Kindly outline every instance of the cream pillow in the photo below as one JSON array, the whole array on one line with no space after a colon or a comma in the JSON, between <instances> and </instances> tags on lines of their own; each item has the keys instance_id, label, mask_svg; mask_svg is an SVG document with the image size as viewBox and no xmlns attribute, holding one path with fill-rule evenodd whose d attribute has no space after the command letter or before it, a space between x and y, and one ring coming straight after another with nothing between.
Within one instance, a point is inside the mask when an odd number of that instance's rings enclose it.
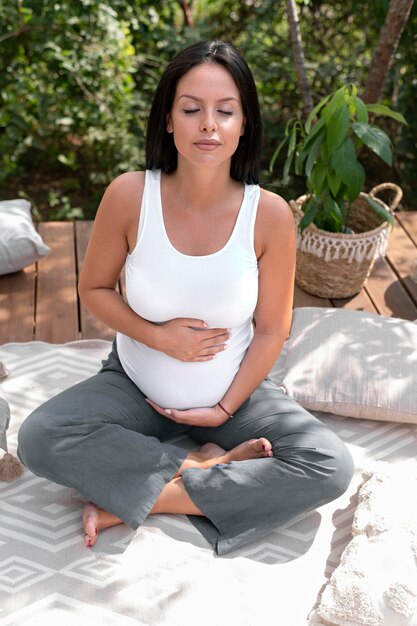
<instances>
[{"instance_id":1,"label":"cream pillow","mask_svg":"<svg viewBox=\"0 0 417 626\"><path fill-rule=\"evenodd\" d=\"M15 272L37 261L43 256L47 254L50 250L43 242L40 236L35 229L32 219L30 209L30 204L27 200L21 199L0 201L0 275Z\"/></svg>"},{"instance_id":2,"label":"cream pillow","mask_svg":"<svg viewBox=\"0 0 417 626\"><path fill-rule=\"evenodd\" d=\"M395 318L384 317L370 313L343 309L307 307L294 309L290 335L279 359L269 377L276 383L285 385L288 393L304 407L310 410L318 410L351 417L402 422L417 423L417 324Z\"/></svg>"},{"instance_id":3,"label":"cream pillow","mask_svg":"<svg viewBox=\"0 0 417 626\"><path fill-rule=\"evenodd\" d=\"M364 482L359 489L357 506L352 525L352 539L342 554L340 563L333 573L321 597L317 613L329 624L341 626L349 624L400 626L417 626L417 499L409 496L416 493L417 483L417 464L413 459L403 463L394 464L377 462L363 471Z\"/></svg>"}]
</instances>

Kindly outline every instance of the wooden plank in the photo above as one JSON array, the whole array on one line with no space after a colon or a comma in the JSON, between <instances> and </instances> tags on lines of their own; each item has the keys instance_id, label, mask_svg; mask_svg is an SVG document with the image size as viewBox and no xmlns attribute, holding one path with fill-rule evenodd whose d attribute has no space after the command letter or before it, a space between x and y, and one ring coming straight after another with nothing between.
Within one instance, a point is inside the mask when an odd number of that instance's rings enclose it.
<instances>
[{"instance_id":1,"label":"wooden plank","mask_svg":"<svg viewBox=\"0 0 417 626\"><path fill-rule=\"evenodd\" d=\"M403 211L395 213L395 217L406 231L417 247L417 211Z\"/></svg>"},{"instance_id":2,"label":"wooden plank","mask_svg":"<svg viewBox=\"0 0 417 626\"><path fill-rule=\"evenodd\" d=\"M368 293L364 287L359 293L354 296L349 298L337 299L332 299L332 303L335 308L345 308L353 310L364 311L378 314L378 311Z\"/></svg>"},{"instance_id":3,"label":"wooden plank","mask_svg":"<svg viewBox=\"0 0 417 626\"><path fill-rule=\"evenodd\" d=\"M99 320L92 314L88 310L80 301L79 303L81 339L103 339L111 341L115 335L115 331ZM81 271L83 261L92 229L93 221L76 221L75 227L76 253L77 257L78 277Z\"/></svg>"},{"instance_id":4,"label":"wooden plank","mask_svg":"<svg viewBox=\"0 0 417 626\"><path fill-rule=\"evenodd\" d=\"M368 279L366 285L366 289L377 309L380 314L390 317L396 317L408 320L414 320L417 316L417 309L415 304L407 293L393 270L385 258L378 258Z\"/></svg>"},{"instance_id":5,"label":"wooden plank","mask_svg":"<svg viewBox=\"0 0 417 626\"><path fill-rule=\"evenodd\" d=\"M408 233L402 226L400 222L397 220L390 235L387 256L388 261L400 278L407 292L417 306L417 284L411 280L410 274L411 274L413 265L417 260L417 246L410 237ZM417 219L413 221L417 226Z\"/></svg>"},{"instance_id":6,"label":"wooden plank","mask_svg":"<svg viewBox=\"0 0 417 626\"><path fill-rule=\"evenodd\" d=\"M294 308L299 307L332 307L332 304L330 300L325 298L321 298L306 292L302 289L296 284L294 291Z\"/></svg>"},{"instance_id":7,"label":"wooden plank","mask_svg":"<svg viewBox=\"0 0 417 626\"><path fill-rule=\"evenodd\" d=\"M38 264L38 284L36 302L35 339L52 343L62 343L79 339L78 310L76 288L76 268L74 244L74 228L72 223L66 222L45 222L40 224L39 231L44 241L51 249L51 253Z\"/></svg>"},{"instance_id":8,"label":"wooden plank","mask_svg":"<svg viewBox=\"0 0 417 626\"><path fill-rule=\"evenodd\" d=\"M34 336L35 298L36 274L36 266L34 264L16 273L0 276L0 344L11 342L25 342L32 341Z\"/></svg>"}]
</instances>

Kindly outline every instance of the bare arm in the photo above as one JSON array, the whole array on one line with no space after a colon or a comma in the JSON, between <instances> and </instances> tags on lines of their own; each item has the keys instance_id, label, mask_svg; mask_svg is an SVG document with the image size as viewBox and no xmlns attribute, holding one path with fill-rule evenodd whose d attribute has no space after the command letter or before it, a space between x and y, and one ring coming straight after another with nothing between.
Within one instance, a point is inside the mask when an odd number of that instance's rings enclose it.
<instances>
[{"instance_id":1,"label":"bare arm","mask_svg":"<svg viewBox=\"0 0 417 626\"><path fill-rule=\"evenodd\" d=\"M144 172L131 172L118 177L110 184L105 193L98 209L90 241L86 252L78 287L81 300L94 315L110 327L150 347L166 353L175 358L185 361L205 361L213 358L215 354L223 349L228 336L227 329L205 329L204 321L186 318L171 320L162 325L155 325L135 313L116 290L117 283L127 255L135 247L140 207L144 184Z\"/></svg>"},{"instance_id":2,"label":"bare arm","mask_svg":"<svg viewBox=\"0 0 417 626\"><path fill-rule=\"evenodd\" d=\"M262 243L262 252L258 261L259 273L259 290L255 318L256 323L254 336L240 367L229 389L220 402L231 414L246 400L268 374L281 351L290 330L292 315L296 255L294 222L291 210L285 201L275 196L266 198L264 214L259 225L260 236Z\"/></svg>"}]
</instances>

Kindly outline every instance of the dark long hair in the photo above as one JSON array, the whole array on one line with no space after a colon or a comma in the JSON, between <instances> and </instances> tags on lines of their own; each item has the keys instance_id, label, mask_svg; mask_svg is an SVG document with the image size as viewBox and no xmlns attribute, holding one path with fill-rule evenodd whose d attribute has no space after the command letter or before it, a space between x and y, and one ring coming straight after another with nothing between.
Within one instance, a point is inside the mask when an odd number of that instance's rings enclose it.
<instances>
[{"instance_id":1,"label":"dark long hair","mask_svg":"<svg viewBox=\"0 0 417 626\"><path fill-rule=\"evenodd\" d=\"M240 138L238 146L231 160L231 177L238 181L257 184L259 180L259 172L261 137L261 118L256 86L250 69L232 44L214 40L199 42L191 45L180 52L173 58L163 74L155 92L148 120L146 143L146 169L160 169L168 173L176 170L178 156L173 137L166 129L166 119L172 108L178 82L187 72L197 65L208 62L220 64L231 74L239 90L245 122L245 132Z\"/></svg>"}]
</instances>

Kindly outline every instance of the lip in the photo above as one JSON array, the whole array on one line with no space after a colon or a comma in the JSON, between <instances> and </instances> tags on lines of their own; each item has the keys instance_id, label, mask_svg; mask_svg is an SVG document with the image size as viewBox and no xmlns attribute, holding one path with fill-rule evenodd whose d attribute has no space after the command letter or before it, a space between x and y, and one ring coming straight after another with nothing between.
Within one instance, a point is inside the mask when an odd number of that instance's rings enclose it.
<instances>
[{"instance_id":1,"label":"lip","mask_svg":"<svg viewBox=\"0 0 417 626\"><path fill-rule=\"evenodd\" d=\"M198 141L193 144L198 148L202 150L211 151L209 150L214 150L222 144L216 140L203 139Z\"/></svg>"}]
</instances>

